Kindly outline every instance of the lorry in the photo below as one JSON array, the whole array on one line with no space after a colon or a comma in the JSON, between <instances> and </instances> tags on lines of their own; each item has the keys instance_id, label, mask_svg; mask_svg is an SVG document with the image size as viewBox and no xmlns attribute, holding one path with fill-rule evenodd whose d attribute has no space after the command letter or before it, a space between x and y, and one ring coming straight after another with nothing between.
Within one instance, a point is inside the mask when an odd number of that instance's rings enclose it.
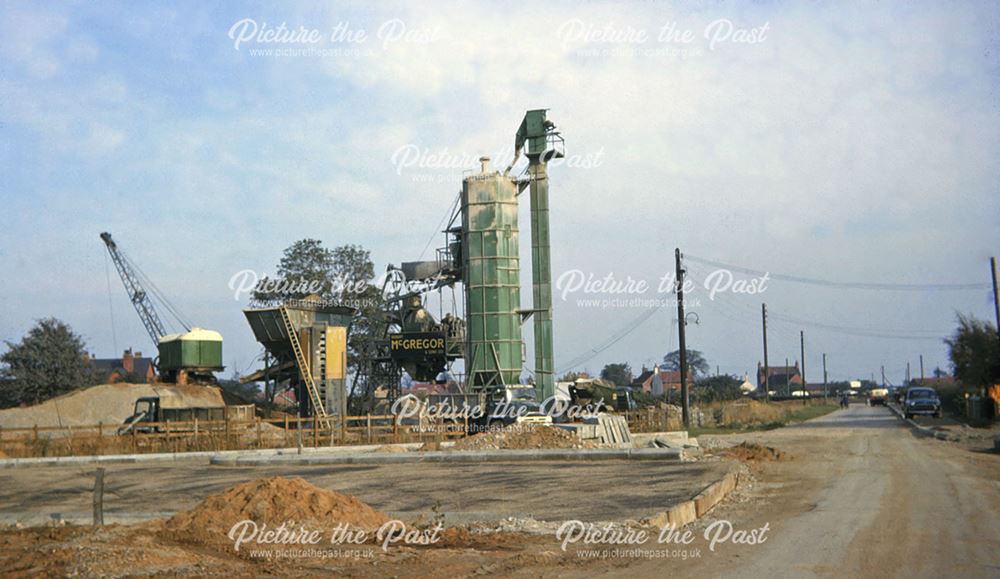
<instances>
[{"instance_id":1,"label":"lorry","mask_svg":"<svg viewBox=\"0 0 1000 579\"><path fill-rule=\"evenodd\" d=\"M144 433L161 432L181 432L194 431L197 423L203 423L197 428L207 430L225 428L224 423L234 421L253 421L255 414L254 404L226 406L220 395L217 402L212 399L216 396L188 396L161 388L157 395L140 397L136 400L133 412L118 430L118 434L127 434L133 431Z\"/></svg>"},{"instance_id":2,"label":"lorry","mask_svg":"<svg viewBox=\"0 0 1000 579\"><path fill-rule=\"evenodd\" d=\"M868 405L871 406L879 405L886 406L889 396L889 392L888 388L874 388L869 391L868 400Z\"/></svg>"}]
</instances>

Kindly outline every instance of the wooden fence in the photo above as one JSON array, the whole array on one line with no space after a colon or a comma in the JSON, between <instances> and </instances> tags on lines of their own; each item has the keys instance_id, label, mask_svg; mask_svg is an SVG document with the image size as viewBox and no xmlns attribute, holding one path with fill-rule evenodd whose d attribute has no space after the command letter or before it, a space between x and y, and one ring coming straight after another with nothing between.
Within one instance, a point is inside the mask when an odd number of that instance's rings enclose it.
<instances>
[{"instance_id":1,"label":"wooden fence","mask_svg":"<svg viewBox=\"0 0 1000 579\"><path fill-rule=\"evenodd\" d=\"M324 426L311 418L286 417L277 419L224 420L202 421L141 422L125 434L118 434L120 425L99 424L79 426L16 428L0 428L0 450L8 457L28 457L167 452L212 451L269 448L310 447L410 442L435 442L465 436L467 423L425 421L419 424L400 424L390 415L364 415L328 418L329 426Z\"/></svg>"}]
</instances>

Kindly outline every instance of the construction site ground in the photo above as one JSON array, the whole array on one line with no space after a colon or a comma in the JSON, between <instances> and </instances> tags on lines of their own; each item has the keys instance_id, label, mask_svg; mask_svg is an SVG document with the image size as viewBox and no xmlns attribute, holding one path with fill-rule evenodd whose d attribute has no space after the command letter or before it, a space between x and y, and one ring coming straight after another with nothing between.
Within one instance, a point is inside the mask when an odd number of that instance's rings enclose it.
<instances>
[{"instance_id":1,"label":"construction site ground","mask_svg":"<svg viewBox=\"0 0 1000 579\"><path fill-rule=\"evenodd\" d=\"M920 436L886 409L855 406L804 423L770 431L701 437L709 457L693 462L456 465L402 465L384 468L231 469L205 466L204 462L114 466L108 472L108 509L137 512L188 508L233 482L277 474L298 474L320 487L346 491L390 515L405 512L435 514L452 508L471 513L497 503L529 505L519 511L562 521L579 517L623 522L670 501L670 492L689 493L738 459L742 471L739 486L718 505L686 528L695 534L691 545L661 544L654 540L635 549L627 545L570 543L564 551L550 524L503 523L447 529L437 545L380 549L372 544L351 552L283 559L256 558L186 541L165 532L162 520L99 528L72 525L0 530L0 565L10 576L80 575L323 576L497 576L850 577L996 577L1000 567L1000 459L987 438L967 438L955 443ZM6 518L14 509L87 513L92 476L86 467L19 467L0 471L0 500ZM726 541L710 549L706 533L723 522L743 531L767 528L758 542Z\"/></svg>"},{"instance_id":2,"label":"construction site ground","mask_svg":"<svg viewBox=\"0 0 1000 579\"><path fill-rule=\"evenodd\" d=\"M443 512L448 522L493 521L510 517L560 521L570 517L590 521L616 521L648 517L681 500L689 499L724 473L726 465L719 461L627 461L499 463L473 464L433 463L426 464L244 467L215 467L203 458L198 460L106 465L105 521L131 522L166 516L190 508L211 494L250 479L280 475L301 477L320 487L359 497L375 508L403 519ZM59 518L78 524L92 521L92 491L94 483L94 465L48 465L0 469L0 524L43 524Z\"/></svg>"}]
</instances>

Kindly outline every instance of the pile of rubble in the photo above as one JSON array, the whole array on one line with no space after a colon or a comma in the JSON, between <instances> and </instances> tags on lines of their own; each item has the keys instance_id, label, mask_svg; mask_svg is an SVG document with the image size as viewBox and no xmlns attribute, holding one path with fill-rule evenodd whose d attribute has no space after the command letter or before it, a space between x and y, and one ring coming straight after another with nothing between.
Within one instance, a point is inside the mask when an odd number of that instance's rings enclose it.
<instances>
[{"instance_id":1,"label":"pile of rubble","mask_svg":"<svg viewBox=\"0 0 1000 579\"><path fill-rule=\"evenodd\" d=\"M452 450L503 450L526 449L571 449L594 448L595 444L580 440L574 433L557 427L545 425L513 424L501 429L464 438L455 443Z\"/></svg>"},{"instance_id":2,"label":"pile of rubble","mask_svg":"<svg viewBox=\"0 0 1000 579\"><path fill-rule=\"evenodd\" d=\"M791 457L786 453L771 447L749 442L744 442L726 450L725 454L730 457L747 461L764 461L764 462L789 460Z\"/></svg>"},{"instance_id":3,"label":"pile of rubble","mask_svg":"<svg viewBox=\"0 0 1000 579\"><path fill-rule=\"evenodd\" d=\"M354 497L317 487L300 478L271 477L248 481L211 496L191 510L177 514L165 523L166 530L174 539L205 544L232 544L232 540L227 536L234 525L247 520L273 528L283 524L307 526L314 530L329 529L341 524L360 529L374 529L389 521L389 517Z\"/></svg>"}]
</instances>

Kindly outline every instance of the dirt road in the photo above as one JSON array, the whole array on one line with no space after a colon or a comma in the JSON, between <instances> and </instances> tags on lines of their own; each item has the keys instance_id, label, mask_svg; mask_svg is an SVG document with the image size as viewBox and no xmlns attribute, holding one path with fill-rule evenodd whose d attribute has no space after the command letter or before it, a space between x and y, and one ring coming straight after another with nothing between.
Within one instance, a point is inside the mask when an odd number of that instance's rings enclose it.
<instances>
[{"instance_id":1,"label":"dirt road","mask_svg":"<svg viewBox=\"0 0 1000 579\"><path fill-rule=\"evenodd\" d=\"M791 461L763 465L759 470L760 483L745 504L724 507L711 514L710 519L728 518L736 528L757 528L768 523L768 540L760 545L727 545L688 563L671 565L678 576L722 576L745 577L779 576L888 577L1000 577L1000 456L958 444L917 437L885 408L855 405L808 423L745 437L793 454ZM652 561L629 567L632 572L652 572L665 566Z\"/></svg>"}]
</instances>

